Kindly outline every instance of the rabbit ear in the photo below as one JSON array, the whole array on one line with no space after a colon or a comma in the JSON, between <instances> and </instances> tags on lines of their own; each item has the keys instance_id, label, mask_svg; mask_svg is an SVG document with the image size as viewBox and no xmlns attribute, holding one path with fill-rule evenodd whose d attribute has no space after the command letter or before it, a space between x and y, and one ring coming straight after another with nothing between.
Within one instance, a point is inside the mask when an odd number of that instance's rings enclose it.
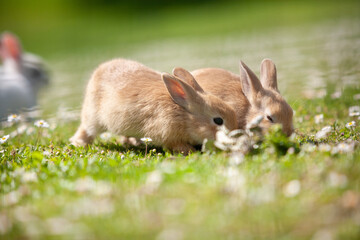
<instances>
[{"instance_id":1,"label":"rabbit ear","mask_svg":"<svg viewBox=\"0 0 360 240\"><path fill-rule=\"evenodd\" d=\"M278 92L279 92L277 85L277 76L276 69L275 65L272 60L268 59L264 59L261 64L260 72L261 78L260 77L261 81L263 87L266 88L272 89Z\"/></svg>"},{"instance_id":2,"label":"rabbit ear","mask_svg":"<svg viewBox=\"0 0 360 240\"><path fill-rule=\"evenodd\" d=\"M244 62L240 61L240 78L242 86L242 90L245 96L247 97L249 101L252 101L255 96L259 92L263 89L261 84L258 78L257 77Z\"/></svg>"},{"instance_id":3,"label":"rabbit ear","mask_svg":"<svg viewBox=\"0 0 360 240\"><path fill-rule=\"evenodd\" d=\"M198 102L200 97L198 93L191 86L179 79L166 73L162 73L162 79L164 82L171 97L174 101L174 102L188 110L190 105L195 102Z\"/></svg>"},{"instance_id":4,"label":"rabbit ear","mask_svg":"<svg viewBox=\"0 0 360 240\"><path fill-rule=\"evenodd\" d=\"M179 78L187 83L191 86L197 91L200 92L204 92L204 91L201 87L197 82L193 76L190 72L180 67L175 67L172 72L174 76L175 76Z\"/></svg>"},{"instance_id":5,"label":"rabbit ear","mask_svg":"<svg viewBox=\"0 0 360 240\"><path fill-rule=\"evenodd\" d=\"M0 51L2 59L8 58L12 58L16 60L20 60L22 51L21 49L21 45L19 41L15 35L6 32L1 35L1 51Z\"/></svg>"}]
</instances>

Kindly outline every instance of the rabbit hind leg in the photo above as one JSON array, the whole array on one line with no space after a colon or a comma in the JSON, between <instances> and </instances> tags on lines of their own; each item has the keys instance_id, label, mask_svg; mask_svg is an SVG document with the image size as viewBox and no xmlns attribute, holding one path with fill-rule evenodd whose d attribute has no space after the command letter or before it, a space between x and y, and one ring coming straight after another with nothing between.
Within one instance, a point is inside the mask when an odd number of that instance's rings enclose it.
<instances>
[{"instance_id":1,"label":"rabbit hind leg","mask_svg":"<svg viewBox=\"0 0 360 240\"><path fill-rule=\"evenodd\" d=\"M92 143L101 128L98 122L95 117L83 117L80 125L74 136L70 138L70 141L72 145L77 146L87 146L87 145Z\"/></svg>"}]
</instances>

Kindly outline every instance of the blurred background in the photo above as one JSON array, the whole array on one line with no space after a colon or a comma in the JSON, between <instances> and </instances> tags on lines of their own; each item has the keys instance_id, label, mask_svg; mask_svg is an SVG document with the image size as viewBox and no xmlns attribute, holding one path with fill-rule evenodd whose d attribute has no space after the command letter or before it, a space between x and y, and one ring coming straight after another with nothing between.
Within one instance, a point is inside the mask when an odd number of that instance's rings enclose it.
<instances>
[{"instance_id":1,"label":"blurred background","mask_svg":"<svg viewBox=\"0 0 360 240\"><path fill-rule=\"evenodd\" d=\"M80 109L85 85L91 73L98 64L109 59L121 57L137 60L157 70L170 72L173 67L179 66L192 70L204 67L221 67L237 73L239 59L243 60L258 74L261 61L264 57L273 59L277 66L280 91L292 103L305 96L312 96L331 84L336 88L341 88L347 84L359 84L360 70L360 1L354 0L333 1L279 0L270 1L264 0L253 1L247 0L230 1L198 0L67 0L0 0L0 32L11 31L19 37L25 50L41 56L47 64L51 77L49 86L40 92L39 101L45 115L54 115L61 109Z\"/></svg>"}]
</instances>

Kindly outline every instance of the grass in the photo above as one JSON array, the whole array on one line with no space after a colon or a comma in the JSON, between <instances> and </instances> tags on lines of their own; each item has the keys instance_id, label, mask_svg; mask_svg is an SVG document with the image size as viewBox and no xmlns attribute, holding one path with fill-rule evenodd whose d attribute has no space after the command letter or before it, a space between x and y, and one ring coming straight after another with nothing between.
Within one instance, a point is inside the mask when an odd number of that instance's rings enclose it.
<instances>
[{"instance_id":1,"label":"grass","mask_svg":"<svg viewBox=\"0 0 360 240\"><path fill-rule=\"evenodd\" d=\"M201 239L237 238L244 239L318 239L322 236L329 236L335 239L355 239L359 237L360 172L359 127L348 129L344 125L355 118L347 116L347 108L357 103L351 96L360 92L358 88L349 88L344 90L340 99L334 100L329 96L315 100L304 100L296 106L298 135L295 139L286 139L275 129L260 142L258 149L247 154L242 162L233 163L231 153L219 152L194 153L188 156L174 155L152 147L145 158L145 144L138 147L126 147L117 143L118 138L113 136L106 140L99 138L87 149L70 146L67 140L76 129L78 123L58 120L50 124L50 128L35 128L28 134L24 133L9 138L7 142L1 145L1 193L2 203L0 209L1 232L6 239L33 238L40 239L57 238L112 239L116 238ZM335 146L344 141L354 142L357 146L348 153L325 151L319 146L325 143ZM331 124L334 129L329 136L321 140L315 140L313 134L327 124ZM314 113L319 106L324 116L324 123L314 124ZM3 128L4 134L10 134L19 127L18 123L11 127ZM310 116L308 121L298 122L303 116ZM28 122L28 129L34 128ZM296 151L288 151L291 146Z\"/></svg>"},{"instance_id":2,"label":"grass","mask_svg":"<svg viewBox=\"0 0 360 240\"><path fill-rule=\"evenodd\" d=\"M345 47L333 52L336 60L315 49L323 44L299 39L305 47L286 45L286 39L269 52L281 59L277 52L295 50L305 54L284 57L278 69L282 79L302 83L303 79L319 72L338 86L329 85L325 96L310 99L288 96L289 103L296 112L294 122L298 132L295 138L285 138L276 127L257 142L258 147L243 156L224 151L197 152L187 156L173 155L159 148L142 144L136 147L122 145L118 136L100 136L89 148L74 148L68 141L80 123L69 114L69 118L52 117L58 103L45 94L42 107L46 109L44 117L50 128L38 128L31 122L21 122L0 127L0 137L9 134L9 139L0 146L0 239L296 239L360 239L360 180L359 119L348 115L348 107L360 105L352 96L360 93L358 81L351 85L341 84L349 77L358 78L356 51L351 52ZM55 65L55 90L81 88L74 85L75 80L86 79L86 73L101 60L122 54L129 55L148 43L169 39L194 39L223 38L266 31L270 41L272 29L296 29L299 25L305 35L307 27L324 20L358 17L358 1L325 2L282 1L214 4L206 6L169 7L158 10L152 14L148 12L121 14L113 14L119 9L69 9L59 1L45 11L31 1L18 5L10 1L0 8L0 29L8 29L19 34L27 49L43 56ZM229 58L221 58L223 62L228 62L240 54L263 56L259 51L232 50L228 48L214 47L221 57L226 49ZM284 66L287 61L293 62L292 56L303 56L296 70ZM322 140L314 136L325 126L331 126L331 132ZM150 63L161 57L154 53L149 56L139 55ZM330 97L337 87L342 87L340 98ZM346 35L356 45L359 31L352 35ZM295 94L300 87L293 82L289 87ZM323 121L315 124L315 115L323 114ZM349 129L345 124L354 120L357 126ZM73 100L78 105L79 93ZM181 55L180 51L174 51L175 56ZM71 93L60 98L71 98ZM315 57L306 51L321 55ZM261 40L258 45L268 46ZM341 65L331 65L332 61ZM303 70L304 66L313 68Z\"/></svg>"}]
</instances>

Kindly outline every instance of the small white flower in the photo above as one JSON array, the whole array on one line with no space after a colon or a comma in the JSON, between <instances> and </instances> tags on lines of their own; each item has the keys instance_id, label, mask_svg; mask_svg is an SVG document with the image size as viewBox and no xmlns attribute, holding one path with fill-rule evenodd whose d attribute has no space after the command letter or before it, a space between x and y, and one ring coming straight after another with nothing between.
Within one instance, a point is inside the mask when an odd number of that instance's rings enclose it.
<instances>
[{"instance_id":1,"label":"small white flower","mask_svg":"<svg viewBox=\"0 0 360 240\"><path fill-rule=\"evenodd\" d=\"M146 184L151 184L160 185L160 183L161 183L163 179L162 172L158 170L155 170L149 173L148 174L146 181Z\"/></svg>"},{"instance_id":2,"label":"small white flower","mask_svg":"<svg viewBox=\"0 0 360 240\"><path fill-rule=\"evenodd\" d=\"M21 118L19 115L15 114L12 114L8 116L8 120L6 121L11 122L19 122Z\"/></svg>"},{"instance_id":3,"label":"small white flower","mask_svg":"<svg viewBox=\"0 0 360 240\"><path fill-rule=\"evenodd\" d=\"M100 133L100 138L104 140L109 140L112 136L113 135L109 132L105 132L101 134Z\"/></svg>"},{"instance_id":4,"label":"small white flower","mask_svg":"<svg viewBox=\"0 0 360 240\"><path fill-rule=\"evenodd\" d=\"M225 184L225 190L230 193L238 193L240 197L245 197L246 195L246 184L247 180L245 175L243 174L235 167L229 166L231 167L225 168L223 174L224 176L227 180Z\"/></svg>"},{"instance_id":5,"label":"small white flower","mask_svg":"<svg viewBox=\"0 0 360 240\"><path fill-rule=\"evenodd\" d=\"M229 160L229 164L232 165L238 165L242 163L243 161L244 163L244 154L240 152L235 152L233 153L232 153Z\"/></svg>"},{"instance_id":6,"label":"small white flower","mask_svg":"<svg viewBox=\"0 0 360 240\"><path fill-rule=\"evenodd\" d=\"M26 129L26 134L29 135L33 134L35 130L35 128L34 127L30 127Z\"/></svg>"},{"instance_id":7,"label":"small white flower","mask_svg":"<svg viewBox=\"0 0 360 240\"><path fill-rule=\"evenodd\" d=\"M91 190L93 190L96 183L91 177L87 177L79 179L75 182L75 191L79 193L91 192Z\"/></svg>"},{"instance_id":8,"label":"small white flower","mask_svg":"<svg viewBox=\"0 0 360 240\"><path fill-rule=\"evenodd\" d=\"M21 196L18 191L13 191L6 194L7 195L2 196L2 203L5 207L7 206L14 205L19 202Z\"/></svg>"},{"instance_id":9,"label":"small white flower","mask_svg":"<svg viewBox=\"0 0 360 240\"><path fill-rule=\"evenodd\" d=\"M38 180L38 178L36 172L30 171L32 172L27 172L23 173L22 178L21 177L22 182L37 182Z\"/></svg>"},{"instance_id":10,"label":"small white flower","mask_svg":"<svg viewBox=\"0 0 360 240\"><path fill-rule=\"evenodd\" d=\"M49 124L45 121L43 120L39 120L35 122L34 125L40 128L48 128L49 126Z\"/></svg>"},{"instance_id":11,"label":"small white flower","mask_svg":"<svg viewBox=\"0 0 360 240\"><path fill-rule=\"evenodd\" d=\"M43 156L50 156L52 154L48 151L43 151Z\"/></svg>"},{"instance_id":12,"label":"small white flower","mask_svg":"<svg viewBox=\"0 0 360 240\"><path fill-rule=\"evenodd\" d=\"M360 100L360 94L355 94L353 97L354 100Z\"/></svg>"},{"instance_id":13,"label":"small white flower","mask_svg":"<svg viewBox=\"0 0 360 240\"><path fill-rule=\"evenodd\" d=\"M16 129L18 130L16 130L18 134L22 134L27 130L27 126L24 124L22 125L21 125Z\"/></svg>"},{"instance_id":14,"label":"small white flower","mask_svg":"<svg viewBox=\"0 0 360 240\"><path fill-rule=\"evenodd\" d=\"M313 236L312 236L311 240L333 240L334 238L333 233L330 229L322 228L324 229L317 230Z\"/></svg>"},{"instance_id":15,"label":"small white flower","mask_svg":"<svg viewBox=\"0 0 360 240\"><path fill-rule=\"evenodd\" d=\"M316 149L316 145L308 143L307 143L303 145L302 144L301 150L302 148L302 151L309 153L314 152Z\"/></svg>"},{"instance_id":16,"label":"small white flower","mask_svg":"<svg viewBox=\"0 0 360 240\"><path fill-rule=\"evenodd\" d=\"M318 132L316 133L315 138L317 139L321 139L325 138L330 134L332 130L331 126L327 126L323 128Z\"/></svg>"},{"instance_id":17,"label":"small white flower","mask_svg":"<svg viewBox=\"0 0 360 240\"><path fill-rule=\"evenodd\" d=\"M235 139L228 136L229 133L228 130L224 127L223 126L219 128L219 129L216 133L216 140L214 143L215 146L220 149L226 151L230 148L230 146L234 145L236 141Z\"/></svg>"},{"instance_id":18,"label":"small white flower","mask_svg":"<svg viewBox=\"0 0 360 240\"><path fill-rule=\"evenodd\" d=\"M0 144L2 144L6 142L8 140L9 136L10 135L6 135L1 138L0 139Z\"/></svg>"},{"instance_id":19,"label":"small white flower","mask_svg":"<svg viewBox=\"0 0 360 240\"><path fill-rule=\"evenodd\" d=\"M319 151L324 152L330 152L332 148L331 147L329 144L320 144L318 147Z\"/></svg>"},{"instance_id":20,"label":"small white flower","mask_svg":"<svg viewBox=\"0 0 360 240\"><path fill-rule=\"evenodd\" d=\"M293 180L289 182L285 185L285 186L283 190L283 195L284 193L285 197L294 197L299 194L299 193L301 189L301 184L299 180Z\"/></svg>"},{"instance_id":21,"label":"small white flower","mask_svg":"<svg viewBox=\"0 0 360 240\"><path fill-rule=\"evenodd\" d=\"M335 147L333 149L331 153L333 154L340 153L338 152L343 153L351 153L353 152L355 147L355 143L354 142L350 143L340 142L342 143L340 143Z\"/></svg>"},{"instance_id":22,"label":"small white flower","mask_svg":"<svg viewBox=\"0 0 360 240\"><path fill-rule=\"evenodd\" d=\"M344 187L347 185L348 179L347 181L347 176L343 174L338 173L334 171L333 171L329 173L328 178L328 184L332 187Z\"/></svg>"},{"instance_id":23,"label":"small white flower","mask_svg":"<svg viewBox=\"0 0 360 240\"><path fill-rule=\"evenodd\" d=\"M163 180L163 175L161 171L159 170L155 170L151 172L147 175L145 186L144 184L144 189L146 193L150 194L157 190L161 184Z\"/></svg>"},{"instance_id":24,"label":"small white flower","mask_svg":"<svg viewBox=\"0 0 360 240\"><path fill-rule=\"evenodd\" d=\"M337 99L341 97L342 93L341 91L337 91L335 92L332 94L331 95L332 100L333 99Z\"/></svg>"},{"instance_id":25,"label":"small white flower","mask_svg":"<svg viewBox=\"0 0 360 240\"><path fill-rule=\"evenodd\" d=\"M141 138L140 140L146 143L153 141L152 140L152 139L148 137L143 137L145 138Z\"/></svg>"},{"instance_id":26,"label":"small white flower","mask_svg":"<svg viewBox=\"0 0 360 240\"><path fill-rule=\"evenodd\" d=\"M356 126L356 122L354 121L352 121L348 123L347 122L346 127L349 129L351 129L355 127Z\"/></svg>"},{"instance_id":27,"label":"small white flower","mask_svg":"<svg viewBox=\"0 0 360 240\"><path fill-rule=\"evenodd\" d=\"M322 114L318 114L320 115L316 115L315 118L315 123L317 124L322 123L324 119L324 115Z\"/></svg>"},{"instance_id":28,"label":"small white flower","mask_svg":"<svg viewBox=\"0 0 360 240\"><path fill-rule=\"evenodd\" d=\"M360 116L360 106L352 106L350 107L349 108L349 116Z\"/></svg>"}]
</instances>

